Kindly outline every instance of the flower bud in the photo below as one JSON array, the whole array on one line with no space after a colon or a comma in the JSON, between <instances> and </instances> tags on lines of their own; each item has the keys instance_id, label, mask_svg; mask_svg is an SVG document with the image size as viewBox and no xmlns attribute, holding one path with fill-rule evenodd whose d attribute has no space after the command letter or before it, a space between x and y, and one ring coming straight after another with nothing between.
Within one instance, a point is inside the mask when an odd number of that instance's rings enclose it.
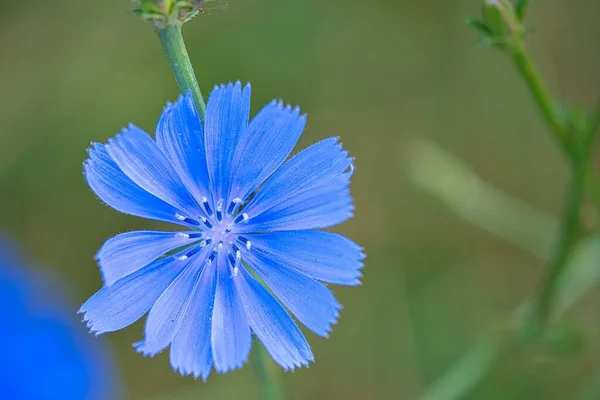
<instances>
[{"instance_id":1,"label":"flower bud","mask_svg":"<svg viewBox=\"0 0 600 400\"><path fill-rule=\"evenodd\" d=\"M181 24L188 21L199 13L203 12L204 0L136 0L137 8L133 10L134 14L139 16L144 19L151 21L156 29L164 29L170 26Z\"/></svg>"},{"instance_id":2,"label":"flower bud","mask_svg":"<svg viewBox=\"0 0 600 400\"><path fill-rule=\"evenodd\" d=\"M515 34L520 35L522 32L521 24L516 14L513 6L511 2L507 0L486 0L483 5L482 10L482 21L488 28L493 36L500 38L511 36Z\"/></svg>"}]
</instances>

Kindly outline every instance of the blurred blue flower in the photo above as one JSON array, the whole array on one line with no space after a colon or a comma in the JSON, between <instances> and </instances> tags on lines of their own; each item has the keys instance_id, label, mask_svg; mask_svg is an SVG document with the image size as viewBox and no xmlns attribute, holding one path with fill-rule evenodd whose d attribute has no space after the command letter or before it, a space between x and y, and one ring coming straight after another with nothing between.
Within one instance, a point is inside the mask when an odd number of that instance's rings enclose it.
<instances>
[{"instance_id":1,"label":"blurred blue flower","mask_svg":"<svg viewBox=\"0 0 600 400\"><path fill-rule=\"evenodd\" d=\"M314 357L304 336L288 313L318 335L326 336L337 319L340 306L323 282L350 285L358 285L363 256L361 248L348 239L333 233L314 230L338 224L352 216L352 202L348 187L354 163L335 138L326 139L313 145L286 161L304 128L307 119L299 111L276 101L269 103L249 122L251 88L238 83L215 87L209 99L203 125L189 95L180 97L175 104L167 104L157 124L155 140L133 124L105 144L94 144L85 163L85 175L92 190L108 205L124 213L181 225L188 229L181 232L137 231L117 235L106 242L96 256L106 285L87 301L80 310L92 331L98 334L121 329L135 322L149 311L143 340L134 346L144 355L155 355L170 345L171 366L182 374L207 379L213 366L220 374L240 367L246 362L251 346L251 333L255 334L276 362L286 370L305 365Z\"/></svg>"},{"instance_id":2,"label":"blurred blue flower","mask_svg":"<svg viewBox=\"0 0 600 400\"><path fill-rule=\"evenodd\" d=\"M72 317L72 313L45 289L45 285L33 275L15 255L5 239L0 237L0 398L15 400L75 400L114 399L116 394L114 380L106 355L101 352L100 343L91 340Z\"/></svg>"}]
</instances>

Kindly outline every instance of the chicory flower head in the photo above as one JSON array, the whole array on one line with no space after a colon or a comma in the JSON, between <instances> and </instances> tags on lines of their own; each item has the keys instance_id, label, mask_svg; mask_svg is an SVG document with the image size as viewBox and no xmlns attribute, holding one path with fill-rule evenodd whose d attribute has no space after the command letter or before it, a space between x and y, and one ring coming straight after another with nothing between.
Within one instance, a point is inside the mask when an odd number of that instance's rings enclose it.
<instances>
[{"instance_id":1,"label":"chicory flower head","mask_svg":"<svg viewBox=\"0 0 600 400\"><path fill-rule=\"evenodd\" d=\"M126 214L178 224L186 229L179 232L138 231L118 235L105 242L96 257L106 285L87 301L80 310L92 331L98 334L121 329L133 323L148 312L144 340L134 345L139 352L153 356L170 345L170 365L182 374L206 379L213 368L220 374L240 367L246 362L251 346L251 334L256 335L276 362L287 370L307 364L314 359L310 347L290 314L316 334L326 336L337 319L340 306L323 282L345 285L358 285L363 256L361 248L345 237L316 229L330 227L351 217L353 208L348 186L353 170L353 162L336 138L322 140L287 160L304 128L307 119L296 109L275 100L268 104L249 122L251 88L237 83L215 87L210 96L204 122L199 117L190 94L180 97L175 104L167 104L158 122L154 140L138 127L131 125L106 144L94 144L85 163L85 175L92 190L108 205Z\"/></svg>"}]
</instances>

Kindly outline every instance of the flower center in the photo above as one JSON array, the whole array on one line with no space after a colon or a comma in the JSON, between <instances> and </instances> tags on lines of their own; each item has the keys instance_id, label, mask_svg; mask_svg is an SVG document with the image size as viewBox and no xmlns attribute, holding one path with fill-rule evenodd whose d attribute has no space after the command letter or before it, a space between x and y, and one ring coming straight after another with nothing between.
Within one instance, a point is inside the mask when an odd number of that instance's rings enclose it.
<instances>
[{"instance_id":1,"label":"flower center","mask_svg":"<svg viewBox=\"0 0 600 400\"><path fill-rule=\"evenodd\" d=\"M243 201L241 198L234 198L225 208L224 199L219 199L213 211L207 198L203 197L201 201L205 212L208 217L199 216L196 220L180 214L175 215L179 220L200 229L202 233L197 234L203 239L195 245L190 248L185 254L179 257L180 260L186 260L199 252L205 247L210 245L212 248L206 263L210 264L223 252L222 256L227 260L232 269L232 273L235 277L238 273L241 260L241 254L240 247L250 250L251 246L251 241L233 232L234 226L246 223L249 219L248 214L238 210Z\"/></svg>"}]
</instances>

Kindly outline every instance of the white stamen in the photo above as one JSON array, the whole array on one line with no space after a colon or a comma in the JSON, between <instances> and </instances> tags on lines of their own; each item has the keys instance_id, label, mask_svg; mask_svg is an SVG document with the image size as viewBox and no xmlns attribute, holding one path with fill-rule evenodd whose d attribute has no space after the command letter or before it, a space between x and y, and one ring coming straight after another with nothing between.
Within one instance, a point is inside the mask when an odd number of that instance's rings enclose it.
<instances>
[{"instance_id":1,"label":"white stamen","mask_svg":"<svg viewBox=\"0 0 600 400\"><path fill-rule=\"evenodd\" d=\"M223 242L219 242L217 248L218 246L218 248L220 251L223 247Z\"/></svg>"},{"instance_id":2,"label":"white stamen","mask_svg":"<svg viewBox=\"0 0 600 400\"><path fill-rule=\"evenodd\" d=\"M246 249L249 251L250 250L252 245L251 243L252 242L248 240L246 243Z\"/></svg>"},{"instance_id":3,"label":"white stamen","mask_svg":"<svg viewBox=\"0 0 600 400\"><path fill-rule=\"evenodd\" d=\"M191 236L190 235L186 233L181 232L177 232L176 235L176 237L181 237L187 239Z\"/></svg>"},{"instance_id":4,"label":"white stamen","mask_svg":"<svg viewBox=\"0 0 600 400\"><path fill-rule=\"evenodd\" d=\"M241 253L238 249L235 254L236 264L239 264L241 260Z\"/></svg>"},{"instance_id":5,"label":"white stamen","mask_svg":"<svg viewBox=\"0 0 600 400\"><path fill-rule=\"evenodd\" d=\"M220 198L222 199L219 199L216 206L216 210L220 212L222 211L223 207L224 199Z\"/></svg>"},{"instance_id":6,"label":"white stamen","mask_svg":"<svg viewBox=\"0 0 600 400\"><path fill-rule=\"evenodd\" d=\"M243 202L243 200L241 198L237 197L233 199L232 202L233 203L238 204Z\"/></svg>"},{"instance_id":7,"label":"white stamen","mask_svg":"<svg viewBox=\"0 0 600 400\"><path fill-rule=\"evenodd\" d=\"M239 271L239 269L237 266L233 268L232 272L234 277L238 275Z\"/></svg>"},{"instance_id":8,"label":"white stamen","mask_svg":"<svg viewBox=\"0 0 600 400\"><path fill-rule=\"evenodd\" d=\"M183 221L187 218L186 217L178 213L175 214L175 215L178 220Z\"/></svg>"},{"instance_id":9,"label":"white stamen","mask_svg":"<svg viewBox=\"0 0 600 400\"><path fill-rule=\"evenodd\" d=\"M183 256L179 256L178 259L178 260L183 261L184 261L189 258L188 257L187 255L181 255Z\"/></svg>"}]
</instances>

